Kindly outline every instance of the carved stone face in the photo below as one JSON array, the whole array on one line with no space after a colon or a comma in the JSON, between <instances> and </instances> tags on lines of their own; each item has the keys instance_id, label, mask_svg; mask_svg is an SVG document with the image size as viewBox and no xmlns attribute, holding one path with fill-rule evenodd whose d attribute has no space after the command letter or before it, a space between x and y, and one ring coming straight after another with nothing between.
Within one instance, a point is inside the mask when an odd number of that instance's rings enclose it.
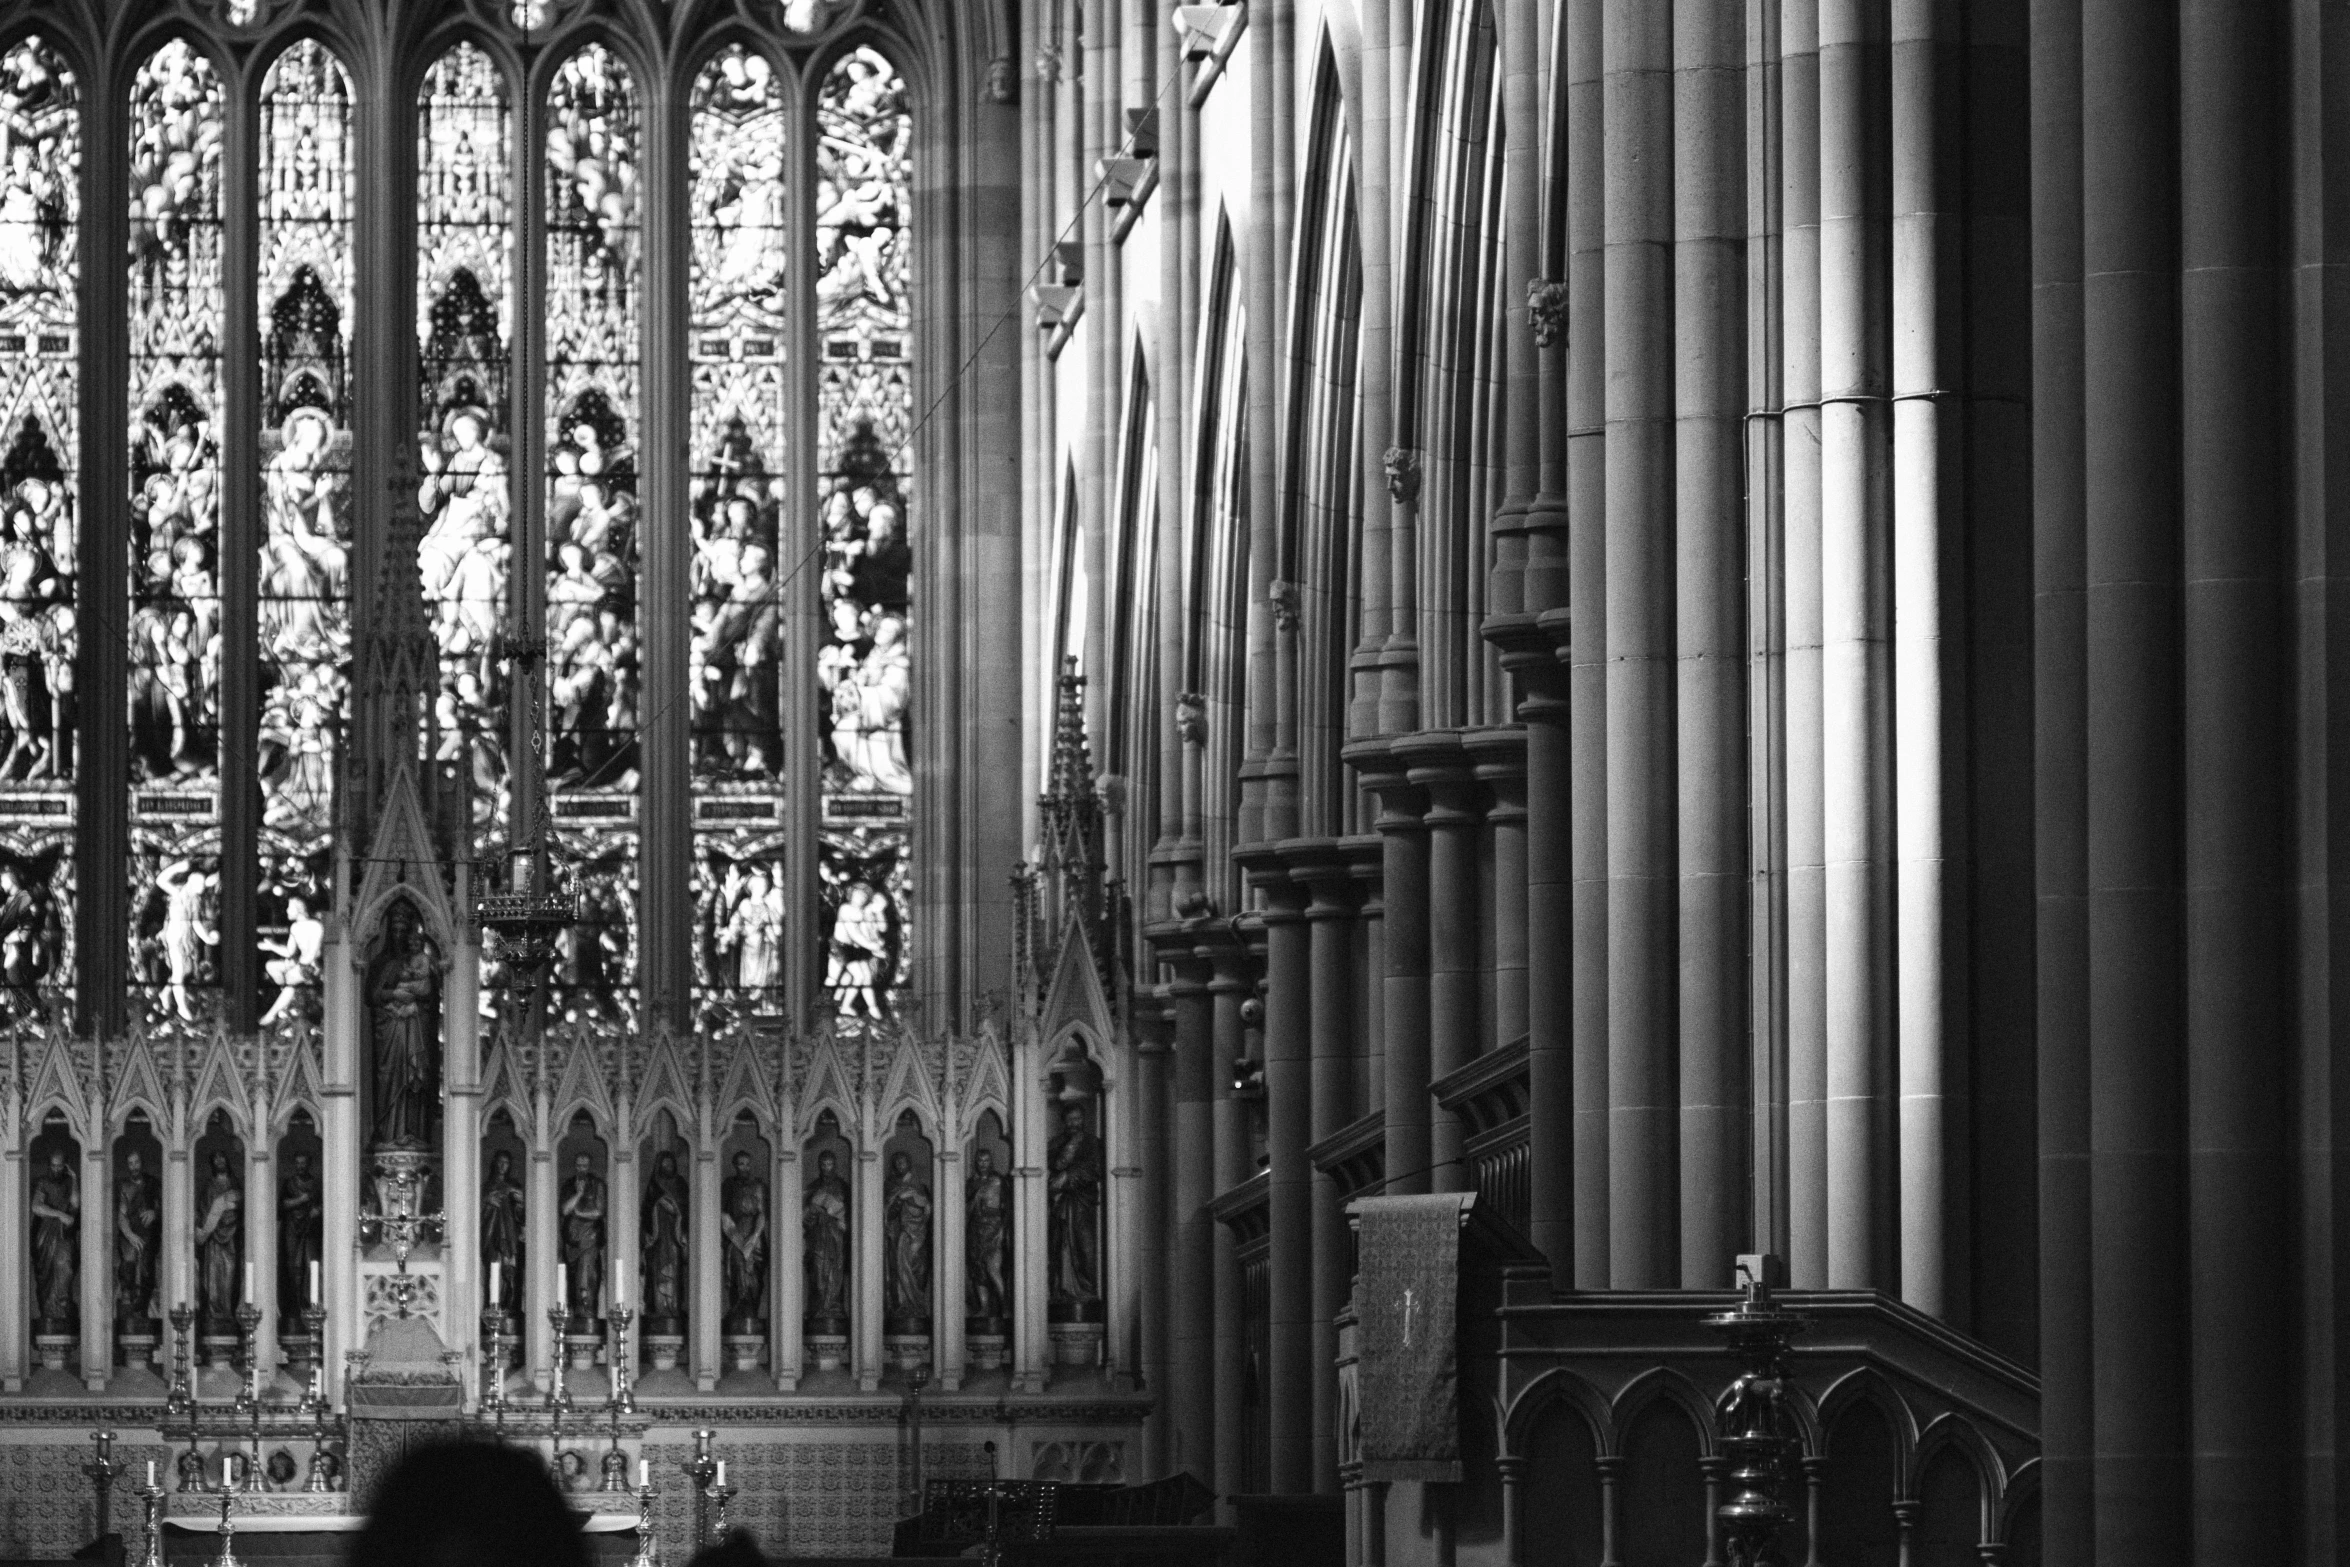
<instances>
[{"instance_id":1,"label":"carved stone face","mask_svg":"<svg viewBox=\"0 0 2350 1567\"><path fill-rule=\"evenodd\" d=\"M143 1157L140 1152L133 1150L126 1154L126 1170L129 1175L136 1176L143 1172Z\"/></svg>"},{"instance_id":2,"label":"carved stone face","mask_svg":"<svg viewBox=\"0 0 2350 1567\"><path fill-rule=\"evenodd\" d=\"M501 1151L494 1156L492 1170L494 1175L503 1176L509 1173L511 1169L512 1161L510 1153Z\"/></svg>"},{"instance_id":3,"label":"carved stone face","mask_svg":"<svg viewBox=\"0 0 2350 1567\"><path fill-rule=\"evenodd\" d=\"M749 1175L751 1166L751 1159L747 1153L738 1152L733 1156L732 1167L737 1175Z\"/></svg>"},{"instance_id":4,"label":"carved stone face","mask_svg":"<svg viewBox=\"0 0 2350 1567\"><path fill-rule=\"evenodd\" d=\"M836 1157L830 1150L820 1153L818 1161L818 1169L821 1174L829 1175L835 1172L836 1166Z\"/></svg>"},{"instance_id":5,"label":"carved stone face","mask_svg":"<svg viewBox=\"0 0 2350 1567\"><path fill-rule=\"evenodd\" d=\"M665 1176L674 1176L678 1168L674 1154L665 1152L660 1157L658 1164L659 1173Z\"/></svg>"},{"instance_id":6,"label":"carved stone face","mask_svg":"<svg viewBox=\"0 0 2350 1567\"><path fill-rule=\"evenodd\" d=\"M65 1167L65 1161L62 1151L52 1149L49 1153L47 1162L48 1172L53 1175L62 1174Z\"/></svg>"},{"instance_id":7,"label":"carved stone face","mask_svg":"<svg viewBox=\"0 0 2350 1567\"><path fill-rule=\"evenodd\" d=\"M992 1150L983 1148L975 1152L974 1161L976 1172L983 1176L993 1174L993 1159Z\"/></svg>"},{"instance_id":8,"label":"carved stone face","mask_svg":"<svg viewBox=\"0 0 2350 1567\"><path fill-rule=\"evenodd\" d=\"M1077 1106L1070 1105L1063 1108L1061 1118L1064 1129L1072 1133L1079 1133L1085 1130L1083 1110Z\"/></svg>"},{"instance_id":9,"label":"carved stone face","mask_svg":"<svg viewBox=\"0 0 2350 1567\"><path fill-rule=\"evenodd\" d=\"M911 1170L911 1160L908 1154L901 1152L892 1157L892 1175L902 1177L908 1175Z\"/></svg>"},{"instance_id":10,"label":"carved stone face","mask_svg":"<svg viewBox=\"0 0 2350 1567\"><path fill-rule=\"evenodd\" d=\"M591 1159L586 1153L575 1155L574 1168L576 1176L584 1178L591 1174Z\"/></svg>"}]
</instances>

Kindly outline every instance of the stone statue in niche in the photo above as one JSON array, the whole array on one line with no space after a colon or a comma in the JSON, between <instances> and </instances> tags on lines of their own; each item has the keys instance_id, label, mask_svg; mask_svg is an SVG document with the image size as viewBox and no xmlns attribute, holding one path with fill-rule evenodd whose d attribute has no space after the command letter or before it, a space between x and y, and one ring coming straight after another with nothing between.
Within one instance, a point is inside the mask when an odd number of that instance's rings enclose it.
<instances>
[{"instance_id":1,"label":"stone statue in niche","mask_svg":"<svg viewBox=\"0 0 2350 1567\"><path fill-rule=\"evenodd\" d=\"M313 1167L312 1157L306 1150L293 1153L279 1187L279 1289L280 1333L301 1332L300 1312L304 1306L324 1304L309 1299L310 1270L322 1255L322 1205L319 1181Z\"/></svg>"},{"instance_id":2,"label":"stone statue in niche","mask_svg":"<svg viewBox=\"0 0 2350 1567\"><path fill-rule=\"evenodd\" d=\"M573 1174L565 1180L558 1199L568 1283L567 1309L574 1318L593 1320L600 1312L606 1256L605 1181L593 1172L591 1156L581 1152L574 1157Z\"/></svg>"},{"instance_id":3,"label":"stone statue in niche","mask_svg":"<svg viewBox=\"0 0 2350 1567\"><path fill-rule=\"evenodd\" d=\"M885 1317L895 1323L927 1325L930 1316L931 1234L932 1194L930 1186L919 1178L910 1155L902 1150L893 1156L885 1192Z\"/></svg>"},{"instance_id":4,"label":"stone statue in niche","mask_svg":"<svg viewBox=\"0 0 2350 1567\"><path fill-rule=\"evenodd\" d=\"M737 1152L722 1190L722 1224L725 1301L725 1317L730 1328L753 1332L763 1319L767 1273L769 1205L769 1185L754 1173L752 1157L748 1152Z\"/></svg>"},{"instance_id":5,"label":"stone statue in niche","mask_svg":"<svg viewBox=\"0 0 2350 1567\"><path fill-rule=\"evenodd\" d=\"M52 1147L31 1185L30 1200L35 1317L40 1329L55 1333L69 1332L77 1320L80 1205L78 1178L63 1149Z\"/></svg>"},{"instance_id":6,"label":"stone statue in niche","mask_svg":"<svg viewBox=\"0 0 2350 1567\"><path fill-rule=\"evenodd\" d=\"M365 974L365 993L373 1068L375 1147L428 1148L434 1140L438 1092L440 999L439 961L415 907L404 900L393 903L386 915L383 939Z\"/></svg>"},{"instance_id":7,"label":"stone statue in niche","mask_svg":"<svg viewBox=\"0 0 2350 1567\"><path fill-rule=\"evenodd\" d=\"M647 1181L641 1213L645 1330L656 1332L655 1323L673 1326L684 1312L689 1189L673 1152L663 1151Z\"/></svg>"},{"instance_id":8,"label":"stone statue in niche","mask_svg":"<svg viewBox=\"0 0 2350 1567\"><path fill-rule=\"evenodd\" d=\"M828 1149L818 1155L818 1173L806 1186L802 1225L802 1244L806 1283L806 1317L812 1322L833 1321L845 1325L849 1195L847 1183L838 1171L836 1155Z\"/></svg>"},{"instance_id":9,"label":"stone statue in niche","mask_svg":"<svg viewBox=\"0 0 2350 1567\"><path fill-rule=\"evenodd\" d=\"M145 1169L141 1151L127 1150L115 1190L115 1314L124 1328L151 1320L156 1287L160 1216L160 1192L157 1177Z\"/></svg>"},{"instance_id":10,"label":"stone statue in niche","mask_svg":"<svg viewBox=\"0 0 2350 1567\"><path fill-rule=\"evenodd\" d=\"M226 1154L217 1150L210 1155L208 1176L198 1204L198 1221L195 1233L198 1262L199 1313L205 1331L235 1332L234 1314L241 1292L243 1190Z\"/></svg>"},{"instance_id":11,"label":"stone statue in niche","mask_svg":"<svg viewBox=\"0 0 2350 1567\"><path fill-rule=\"evenodd\" d=\"M974 1152L972 1173L966 1180L966 1312L972 1320L1001 1324L1008 1316L1009 1221L1011 1197L1009 1176L995 1169L993 1150L983 1147Z\"/></svg>"},{"instance_id":12,"label":"stone statue in niche","mask_svg":"<svg viewBox=\"0 0 2350 1567\"><path fill-rule=\"evenodd\" d=\"M521 1182L514 1174L512 1153L500 1149L493 1157L483 1184L481 1220L483 1279L487 1281L491 1264L498 1265L498 1292L494 1304L501 1313L512 1314L519 1310L525 1225L525 1196Z\"/></svg>"},{"instance_id":13,"label":"stone statue in niche","mask_svg":"<svg viewBox=\"0 0 2350 1567\"><path fill-rule=\"evenodd\" d=\"M1048 1147L1048 1180L1051 1302L1058 1306L1083 1307L1100 1301L1099 1238L1103 1175L1102 1147L1098 1138L1087 1127L1084 1106L1069 1102L1060 1111L1061 1130L1054 1135Z\"/></svg>"}]
</instances>

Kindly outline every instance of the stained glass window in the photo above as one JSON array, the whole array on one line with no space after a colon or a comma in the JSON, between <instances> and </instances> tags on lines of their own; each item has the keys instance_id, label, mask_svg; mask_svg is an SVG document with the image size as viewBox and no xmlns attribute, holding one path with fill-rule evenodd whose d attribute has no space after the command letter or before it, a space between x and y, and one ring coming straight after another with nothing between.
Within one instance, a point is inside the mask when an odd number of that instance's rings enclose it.
<instances>
[{"instance_id":1,"label":"stained glass window","mask_svg":"<svg viewBox=\"0 0 2350 1567\"><path fill-rule=\"evenodd\" d=\"M128 105L130 186L128 299L131 523L129 658L130 681L132 966L151 1018L189 1021L211 1015L217 998L219 853L218 780L221 632L219 569L222 270L221 189L222 85L211 63L184 39L173 39L151 54L131 79Z\"/></svg>"},{"instance_id":2,"label":"stained glass window","mask_svg":"<svg viewBox=\"0 0 2350 1567\"><path fill-rule=\"evenodd\" d=\"M417 559L440 657L436 720L444 761L463 760L470 777L477 834L486 845L499 841L507 818L510 678L505 643L513 554L510 397L513 269L512 112L506 82L486 53L462 43L431 65L418 92L416 278L422 538Z\"/></svg>"},{"instance_id":3,"label":"stained glass window","mask_svg":"<svg viewBox=\"0 0 2350 1567\"><path fill-rule=\"evenodd\" d=\"M545 580L547 760L557 822L575 859L581 909L557 983L558 1005L567 1016L633 1017L635 889L634 814L641 682L637 615L638 525L636 442L640 427L640 102L635 83L617 56L592 44L563 62L549 87L544 173L546 209Z\"/></svg>"},{"instance_id":4,"label":"stained glass window","mask_svg":"<svg viewBox=\"0 0 2350 1567\"><path fill-rule=\"evenodd\" d=\"M259 739L263 854L260 922L266 951L264 1021L317 1008L320 924L327 897L335 743L350 713L350 327L352 311L353 114L349 77L326 47L305 39L278 57L263 80L259 125L260 533L258 572Z\"/></svg>"},{"instance_id":5,"label":"stained glass window","mask_svg":"<svg viewBox=\"0 0 2350 1567\"><path fill-rule=\"evenodd\" d=\"M842 1019L878 1019L894 1015L909 934L909 626L911 558L907 528L912 413L910 349L911 129L902 77L881 54L861 46L834 64L821 85L817 108L816 295L819 352L816 523L819 535L821 628L815 676L820 688L822 827L819 846L824 987Z\"/></svg>"},{"instance_id":6,"label":"stained glass window","mask_svg":"<svg viewBox=\"0 0 2350 1567\"><path fill-rule=\"evenodd\" d=\"M783 88L764 57L735 45L710 62L697 77L691 101L691 596L688 690L696 825L696 982L704 1015L774 1014L786 1009L789 884L786 819L781 530L788 499L785 458L789 417L786 171L788 142Z\"/></svg>"},{"instance_id":7,"label":"stained glass window","mask_svg":"<svg viewBox=\"0 0 2350 1567\"><path fill-rule=\"evenodd\" d=\"M10 1018L35 1013L62 999L72 980L75 866L72 855L78 634L75 618L78 480L79 99L74 78L45 40L33 35L0 50L0 718L7 740L0 762L0 1006Z\"/></svg>"}]
</instances>

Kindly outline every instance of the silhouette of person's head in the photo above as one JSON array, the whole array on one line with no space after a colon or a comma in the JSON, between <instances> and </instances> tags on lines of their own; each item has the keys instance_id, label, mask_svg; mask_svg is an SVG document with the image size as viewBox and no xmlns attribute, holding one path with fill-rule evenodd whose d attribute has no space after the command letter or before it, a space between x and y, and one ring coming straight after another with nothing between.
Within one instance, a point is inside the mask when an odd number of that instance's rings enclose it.
<instances>
[{"instance_id":1,"label":"silhouette of person's head","mask_svg":"<svg viewBox=\"0 0 2350 1567\"><path fill-rule=\"evenodd\" d=\"M349 1567L587 1567L589 1556L578 1522L542 1461L518 1448L448 1442L412 1449L380 1484L369 1519L348 1556Z\"/></svg>"}]
</instances>

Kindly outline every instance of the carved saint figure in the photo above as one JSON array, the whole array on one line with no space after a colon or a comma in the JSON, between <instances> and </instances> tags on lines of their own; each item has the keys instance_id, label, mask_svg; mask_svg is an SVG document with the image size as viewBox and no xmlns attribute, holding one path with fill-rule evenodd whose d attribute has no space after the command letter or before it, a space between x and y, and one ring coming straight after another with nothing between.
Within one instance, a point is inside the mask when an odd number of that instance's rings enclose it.
<instances>
[{"instance_id":1,"label":"carved saint figure","mask_svg":"<svg viewBox=\"0 0 2350 1567\"><path fill-rule=\"evenodd\" d=\"M124 1323L151 1318L157 1278L157 1251L160 1223L159 1181L145 1169L143 1154L134 1148L125 1154L124 1168L117 1181L115 1195L115 1313Z\"/></svg>"},{"instance_id":2,"label":"carved saint figure","mask_svg":"<svg viewBox=\"0 0 2350 1567\"><path fill-rule=\"evenodd\" d=\"M929 1185L918 1177L910 1154L902 1151L893 1155L885 1196L885 1316L893 1320L927 1322L930 1315L931 1232L932 1194Z\"/></svg>"},{"instance_id":3,"label":"carved saint figure","mask_svg":"<svg viewBox=\"0 0 2350 1567\"><path fill-rule=\"evenodd\" d=\"M60 1332L77 1319L79 1208L78 1179L62 1149L51 1148L43 1168L31 1184L32 1245L34 1284L34 1316Z\"/></svg>"},{"instance_id":4,"label":"carved saint figure","mask_svg":"<svg viewBox=\"0 0 2350 1567\"><path fill-rule=\"evenodd\" d=\"M643 1304L648 1327L657 1319L676 1319L684 1313L688 1190L674 1153L663 1151L647 1181L641 1215L644 1293Z\"/></svg>"},{"instance_id":5,"label":"carved saint figure","mask_svg":"<svg viewBox=\"0 0 2350 1567\"><path fill-rule=\"evenodd\" d=\"M559 1209L568 1282L568 1309L574 1317L592 1319L599 1314L605 1263L605 1182L593 1172L589 1154L576 1154L573 1174L565 1180L560 1194Z\"/></svg>"},{"instance_id":6,"label":"carved saint figure","mask_svg":"<svg viewBox=\"0 0 2350 1567\"><path fill-rule=\"evenodd\" d=\"M209 1159L209 1174L198 1207L198 1221L195 1233L198 1261L200 1317L207 1331L233 1331L235 1307L240 1303L242 1248L242 1183L230 1169L228 1156L216 1150Z\"/></svg>"},{"instance_id":7,"label":"carved saint figure","mask_svg":"<svg viewBox=\"0 0 2350 1567\"><path fill-rule=\"evenodd\" d=\"M993 1151L983 1147L974 1152L972 1173L966 1180L966 1310L971 1318L999 1322L1008 1316L1009 1223L1011 1198L1009 1177L995 1169Z\"/></svg>"},{"instance_id":8,"label":"carved saint figure","mask_svg":"<svg viewBox=\"0 0 2350 1567\"><path fill-rule=\"evenodd\" d=\"M382 945L367 968L365 989L373 1050L375 1105L374 1132L377 1146L422 1147L431 1143L437 1095L438 1039L440 988L437 959L415 907L404 901L394 903L387 914Z\"/></svg>"},{"instance_id":9,"label":"carved saint figure","mask_svg":"<svg viewBox=\"0 0 2350 1567\"><path fill-rule=\"evenodd\" d=\"M751 1154L737 1151L722 1191L722 1224L725 1297L725 1316L730 1322L763 1320L767 1270L769 1191L767 1183L754 1174Z\"/></svg>"},{"instance_id":10,"label":"carved saint figure","mask_svg":"<svg viewBox=\"0 0 2350 1567\"><path fill-rule=\"evenodd\" d=\"M806 1186L802 1222L802 1244L806 1281L806 1315L810 1320L841 1319L846 1317L845 1291L848 1241L847 1230L849 1191L845 1180L838 1172L836 1155L828 1149L818 1155L818 1173Z\"/></svg>"},{"instance_id":11,"label":"carved saint figure","mask_svg":"<svg viewBox=\"0 0 2350 1567\"><path fill-rule=\"evenodd\" d=\"M1061 1113L1062 1130L1054 1135L1048 1149L1048 1191L1050 1226L1051 1298L1055 1304L1081 1305L1099 1300L1099 1224L1103 1177L1100 1140L1087 1128L1083 1106L1066 1104Z\"/></svg>"},{"instance_id":12,"label":"carved saint figure","mask_svg":"<svg viewBox=\"0 0 2350 1567\"><path fill-rule=\"evenodd\" d=\"M489 1173L484 1179L481 1218L483 1276L486 1281L490 1264L499 1265L498 1298L492 1303L504 1314L519 1311L525 1218L525 1196L521 1182L513 1173L513 1158L509 1151L501 1150L494 1155Z\"/></svg>"},{"instance_id":13,"label":"carved saint figure","mask_svg":"<svg viewBox=\"0 0 2350 1567\"><path fill-rule=\"evenodd\" d=\"M309 1152L295 1152L279 1189L279 1295L282 1333L298 1332L302 1307L324 1302L308 1300L310 1268L322 1255L322 1206L319 1182Z\"/></svg>"}]
</instances>

